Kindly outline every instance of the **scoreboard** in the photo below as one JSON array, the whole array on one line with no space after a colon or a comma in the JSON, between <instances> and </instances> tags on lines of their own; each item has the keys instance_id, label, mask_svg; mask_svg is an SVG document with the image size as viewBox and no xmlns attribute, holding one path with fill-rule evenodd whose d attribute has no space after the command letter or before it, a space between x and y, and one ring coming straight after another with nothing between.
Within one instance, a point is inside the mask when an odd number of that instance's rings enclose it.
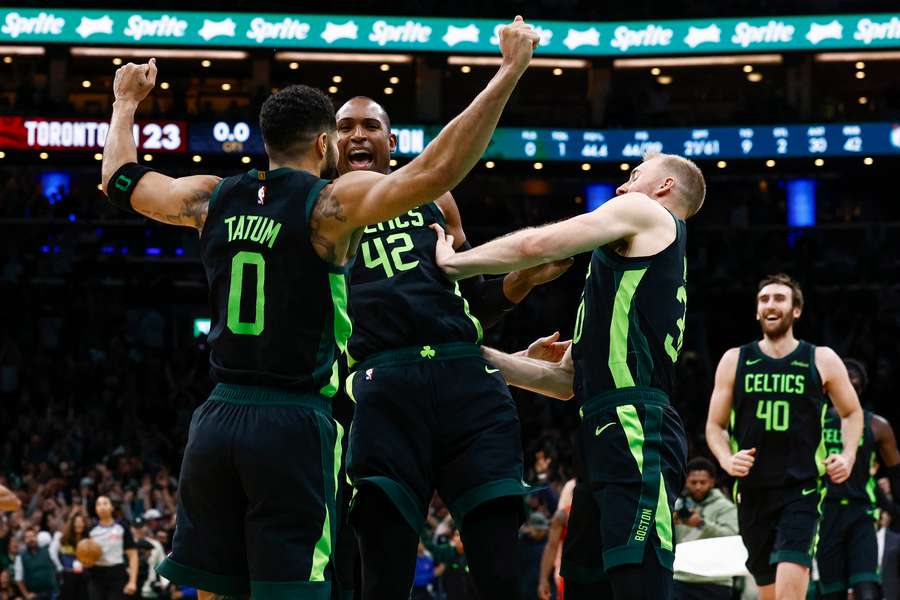
<instances>
[{"instance_id":1,"label":"scoreboard","mask_svg":"<svg viewBox=\"0 0 900 600\"><path fill-rule=\"evenodd\" d=\"M695 160L753 158L763 159L832 156L857 156L900 154L900 123L879 122L875 123L851 123L693 128L617 129L602 130L534 128L498 128L484 155L485 159L503 160L600 162L605 161L636 161L648 152L675 153ZM247 122L221 122L190 124L190 151L201 153L229 153L262 154L264 150L258 126ZM412 157L418 155L441 129L436 126L398 125L392 128L397 137L396 157Z\"/></svg>"},{"instance_id":2,"label":"scoreboard","mask_svg":"<svg viewBox=\"0 0 900 600\"><path fill-rule=\"evenodd\" d=\"M900 154L900 123L842 123L837 124L781 125L732 127L612 130L497 128L484 157L494 159L548 161L635 161L648 152L666 152L694 159L808 157ZM437 132L428 128L397 126L394 131L399 137L423 137L426 144ZM419 152L406 152L399 143L396 155L411 156Z\"/></svg>"}]
</instances>

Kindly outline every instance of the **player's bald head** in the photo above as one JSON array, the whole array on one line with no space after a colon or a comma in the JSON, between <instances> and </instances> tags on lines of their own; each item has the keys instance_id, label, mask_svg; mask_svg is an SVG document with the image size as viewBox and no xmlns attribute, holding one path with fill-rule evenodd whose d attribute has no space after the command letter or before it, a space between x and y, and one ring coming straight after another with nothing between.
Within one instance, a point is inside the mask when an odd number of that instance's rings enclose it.
<instances>
[{"instance_id":1,"label":"player's bald head","mask_svg":"<svg viewBox=\"0 0 900 600\"><path fill-rule=\"evenodd\" d=\"M382 105L370 97L364 96L355 96L344 103L336 113L336 119L339 120L350 113L363 113L370 117L374 117L381 121L388 133L391 129L389 115Z\"/></svg>"}]
</instances>

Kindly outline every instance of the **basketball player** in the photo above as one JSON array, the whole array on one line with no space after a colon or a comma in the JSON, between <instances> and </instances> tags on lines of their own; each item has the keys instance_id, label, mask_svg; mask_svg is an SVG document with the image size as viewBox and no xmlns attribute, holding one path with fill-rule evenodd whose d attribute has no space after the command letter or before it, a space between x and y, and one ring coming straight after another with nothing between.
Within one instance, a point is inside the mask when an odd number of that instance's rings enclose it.
<instances>
[{"instance_id":1,"label":"basketball player","mask_svg":"<svg viewBox=\"0 0 900 600\"><path fill-rule=\"evenodd\" d=\"M692 162L677 156L660 154L647 157L617 190L617 196L591 212L558 223L520 231L465 252L454 253L451 238L438 228L438 261L451 279L461 279L481 273L503 273L593 250L583 294L577 313L572 346L561 361L552 363L485 349L485 357L498 366L509 383L565 400L574 395L581 406L585 485L575 487L562 565L567 599L609 597L607 576L617 599L663 600L671 596L673 554L671 509L682 486L687 447L681 420L669 402L675 366L683 341L686 305L686 220L700 209L706 192L702 173ZM577 588L569 583L579 578Z\"/></svg>"},{"instance_id":2,"label":"basketball player","mask_svg":"<svg viewBox=\"0 0 900 600\"><path fill-rule=\"evenodd\" d=\"M428 226L436 222L454 232L457 246L468 246L453 196L447 193L399 217L365 228L351 273L350 312L355 327L346 352L353 372L346 386L356 404L348 457L348 473L357 491L350 517L359 540L362 563L362 596L368 598L405 598L412 584L418 541L435 488L450 509L467 550L468 566L483 598L513 598L519 589L518 532L523 514L520 495L531 491L524 483L520 429L516 407L500 374L481 356L482 323L493 324L537 285L559 277L572 263L543 265L487 281L475 277L461 285L450 283L435 262L435 236ZM387 174L396 142L386 110L368 97L355 97L337 111L338 173L366 170Z\"/></svg>"},{"instance_id":3,"label":"basketball player","mask_svg":"<svg viewBox=\"0 0 900 600\"><path fill-rule=\"evenodd\" d=\"M764 338L726 352L718 365L706 428L708 445L724 470L737 479L734 493L737 504L740 533L748 552L747 567L759 586L761 600L801 600L806 597L811 563L815 554L821 505L825 490L821 477L827 472L833 483L844 483L851 471L862 431L862 410L843 363L831 348L818 347L793 337L793 322L801 316L804 301L800 286L787 275L779 274L763 278L758 287L756 313ZM841 418L843 444L840 452L827 456L822 431L829 396Z\"/></svg>"},{"instance_id":4,"label":"basketball player","mask_svg":"<svg viewBox=\"0 0 900 600\"><path fill-rule=\"evenodd\" d=\"M880 455L894 495L899 491L900 459L893 430L888 420L864 409L864 425L862 438L849 479L840 485L829 481L822 513L821 538L816 557L823 600L847 600L849 588L853 588L854 600L882 600L876 533L878 513L875 502L875 486L874 471L877 467L876 454ZM833 407L827 414L824 429L825 446L829 455L840 453L842 449L840 420ZM862 396L867 383L867 374L864 364L849 358L844 360L851 383L858 396Z\"/></svg>"},{"instance_id":5,"label":"basketball player","mask_svg":"<svg viewBox=\"0 0 900 600\"><path fill-rule=\"evenodd\" d=\"M210 285L212 324L210 334L211 370L217 385L208 401L195 411L182 466L177 527L171 556L158 568L161 574L179 584L200 588L200 599L245 597L251 590L254 600L329 598L330 563L335 532L335 491L343 432L331 417L330 399L338 389L337 358L351 332L346 310L345 267L365 226L395 217L452 188L475 164L488 143L504 105L529 62L539 36L519 18L501 31L502 66L487 87L461 115L452 121L416 160L387 176L369 172L351 173L332 182L319 177L332 171L337 159L334 111L330 99L317 89L294 85L272 95L261 108L260 122L271 168L223 179L204 175L174 179L137 164L132 129L135 110L156 82L156 62L119 68L114 84L116 100L103 158L103 187L113 204L163 222L194 227L200 232L201 255Z\"/></svg>"}]
</instances>

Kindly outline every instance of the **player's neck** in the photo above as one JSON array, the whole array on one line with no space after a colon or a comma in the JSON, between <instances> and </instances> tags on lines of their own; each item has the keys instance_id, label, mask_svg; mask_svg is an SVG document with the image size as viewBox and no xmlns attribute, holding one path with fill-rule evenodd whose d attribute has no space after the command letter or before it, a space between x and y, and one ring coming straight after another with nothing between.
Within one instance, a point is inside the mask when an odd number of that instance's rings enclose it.
<instances>
[{"instance_id":1,"label":"player's neck","mask_svg":"<svg viewBox=\"0 0 900 600\"><path fill-rule=\"evenodd\" d=\"M319 165L310 160L301 158L301 159L285 161L277 161L270 159L269 164L269 171L285 167L297 170L305 171L317 176L319 175Z\"/></svg>"},{"instance_id":2,"label":"player's neck","mask_svg":"<svg viewBox=\"0 0 900 600\"><path fill-rule=\"evenodd\" d=\"M772 337L765 335L759 343L759 348L764 354L773 358L782 358L795 350L799 344L799 341L795 339L792 329L778 337Z\"/></svg>"}]
</instances>

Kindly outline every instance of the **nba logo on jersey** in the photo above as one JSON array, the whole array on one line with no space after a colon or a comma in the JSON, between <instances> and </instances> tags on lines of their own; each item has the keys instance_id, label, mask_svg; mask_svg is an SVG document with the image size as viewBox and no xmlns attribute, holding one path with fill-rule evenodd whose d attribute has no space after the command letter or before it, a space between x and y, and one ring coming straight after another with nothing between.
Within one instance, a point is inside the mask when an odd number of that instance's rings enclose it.
<instances>
[{"instance_id":1,"label":"nba logo on jersey","mask_svg":"<svg viewBox=\"0 0 900 600\"><path fill-rule=\"evenodd\" d=\"M365 373L365 377L367 381L373 381L374 369L370 368L371 369L367 369Z\"/></svg>"},{"instance_id":2,"label":"nba logo on jersey","mask_svg":"<svg viewBox=\"0 0 900 600\"><path fill-rule=\"evenodd\" d=\"M263 205L265 201L266 192L266 188L265 186L261 186L258 191L258 203L259 205Z\"/></svg>"}]
</instances>

